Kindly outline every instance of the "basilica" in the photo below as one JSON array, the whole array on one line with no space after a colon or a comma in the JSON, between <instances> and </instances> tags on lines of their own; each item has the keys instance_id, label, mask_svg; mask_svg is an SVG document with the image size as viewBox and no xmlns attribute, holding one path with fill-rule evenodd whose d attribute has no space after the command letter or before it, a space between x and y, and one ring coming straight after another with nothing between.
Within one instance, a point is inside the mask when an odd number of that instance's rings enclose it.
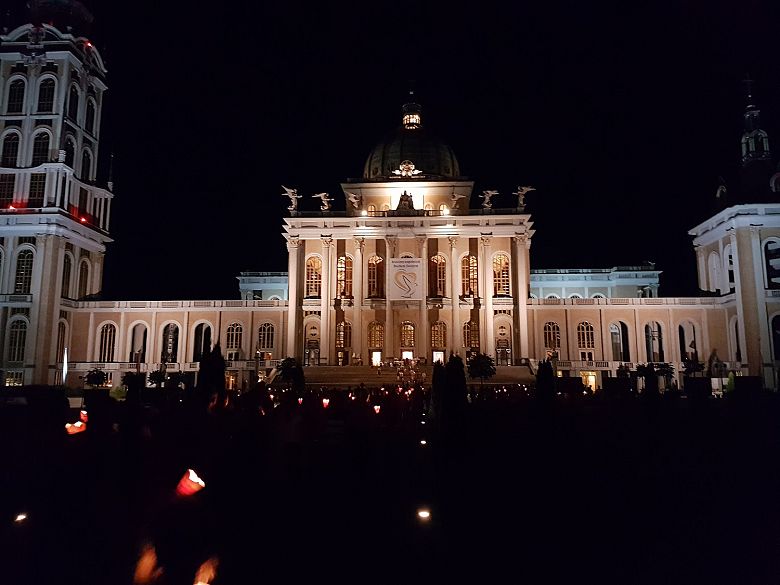
<instances>
[{"instance_id":1,"label":"basilica","mask_svg":"<svg viewBox=\"0 0 780 585\"><path fill-rule=\"evenodd\" d=\"M362 371L370 366L408 357L428 365L452 353L492 355L502 376L510 380L514 372L531 371L539 360L553 358L559 376L579 377L594 390L621 367L650 362L670 363L679 378L683 360L716 354L730 370L763 378L764 386L774 388L780 356L780 198L780 175L772 175L772 157L756 104L749 100L741 146L745 186L737 195L723 196L719 211L689 231L696 254L699 287L707 296L665 298L658 295L659 270L650 263L597 269L532 269L533 222L524 205L532 186L518 186L511 209L494 207L491 190L472 196L474 182L462 176L454 151L427 130L422 110L412 95L401 109L397 126L368 153L361 178L345 180L338 195L319 194L320 212L299 211L297 189L285 185L269 196L289 198L289 214L279 220L288 255L288 272L248 272L238 275L240 298L223 300L133 301L100 300L104 254L110 240L112 185L96 179L106 67L91 40L51 24L29 23L0 35L0 368L4 385L47 384L81 385L85 371L101 368L115 386L126 371L198 372L200 358L218 339L227 360L229 385L239 388L289 355L298 359L314 377L314 371ZM346 211L332 208L337 197Z\"/></svg>"}]
</instances>

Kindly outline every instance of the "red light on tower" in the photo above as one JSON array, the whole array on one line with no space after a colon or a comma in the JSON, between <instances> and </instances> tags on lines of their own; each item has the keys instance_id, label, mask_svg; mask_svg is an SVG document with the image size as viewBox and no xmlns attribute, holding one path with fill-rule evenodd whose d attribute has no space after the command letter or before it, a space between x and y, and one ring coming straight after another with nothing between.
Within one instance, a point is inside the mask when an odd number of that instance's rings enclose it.
<instances>
[{"instance_id":1,"label":"red light on tower","mask_svg":"<svg viewBox=\"0 0 780 585\"><path fill-rule=\"evenodd\" d=\"M376 414L379 414L381 409L381 407L380 405L376 405L373 407Z\"/></svg>"},{"instance_id":2,"label":"red light on tower","mask_svg":"<svg viewBox=\"0 0 780 585\"><path fill-rule=\"evenodd\" d=\"M323 398L322 401L323 408L327 408L329 405L330 399L328 398Z\"/></svg>"}]
</instances>

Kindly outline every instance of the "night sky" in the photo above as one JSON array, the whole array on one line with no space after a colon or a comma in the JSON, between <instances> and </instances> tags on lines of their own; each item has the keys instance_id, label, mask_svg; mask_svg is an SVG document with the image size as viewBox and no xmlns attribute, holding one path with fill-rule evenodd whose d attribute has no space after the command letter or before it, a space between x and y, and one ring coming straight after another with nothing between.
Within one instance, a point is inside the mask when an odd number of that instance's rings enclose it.
<instances>
[{"instance_id":1,"label":"night sky","mask_svg":"<svg viewBox=\"0 0 780 585\"><path fill-rule=\"evenodd\" d=\"M537 228L531 251L532 268L603 267L653 260L661 271L661 295L697 294L695 259L687 232L710 212L720 175L736 190L746 74L755 79L755 91L772 148L780 151L779 12L775 2L577 3L537 2L494 8L481 1L465 12L441 2L437 7L415 2L344 4L240 3L140 2L86 3L96 16L92 37L110 68L101 146L103 167L113 150L115 190L104 290L108 299L238 298L236 276L240 270L287 270L281 226L288 202L279 185L296 186L304 196L300 209L319 209L309 194L324 191L336 196L335 209L345 208L339 182L360 175L367 153L396 125L411 80L423 109L423 124L453 146L463 173L476 181L475 191L499 189L497 208L510 203L517 184L535 185L528 207Z\"/></svg>"}]
</instances>

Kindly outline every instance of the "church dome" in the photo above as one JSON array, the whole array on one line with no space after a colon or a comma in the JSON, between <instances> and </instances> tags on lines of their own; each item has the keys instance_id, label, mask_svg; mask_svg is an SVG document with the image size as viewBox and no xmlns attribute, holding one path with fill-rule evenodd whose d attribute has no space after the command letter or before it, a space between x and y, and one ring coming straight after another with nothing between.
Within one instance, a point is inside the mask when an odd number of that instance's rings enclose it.
<instances>
[{"instance_id":1,"label":"church dome","mask_svg":"<svg viewBox=\"0 0 780 585\"><path fill-rule=\"evenodd\" d=\"M402 109L402 125L379 142L369 155L365 163L363 177L367 179L392 178L402 176L425 178L455 178L460 176L459 164L452 149L422 127L420 105L411 102L404 105Z\"/></svg>"}]
</instances>

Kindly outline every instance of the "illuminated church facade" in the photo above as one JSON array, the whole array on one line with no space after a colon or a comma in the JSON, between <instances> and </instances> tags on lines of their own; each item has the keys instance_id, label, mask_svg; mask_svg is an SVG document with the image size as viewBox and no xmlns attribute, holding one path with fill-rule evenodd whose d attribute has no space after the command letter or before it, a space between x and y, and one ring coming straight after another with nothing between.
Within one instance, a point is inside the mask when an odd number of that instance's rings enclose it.
<instances>
[{"instance_id":1,"label":"illuminated church facade","mask_svg":"<svg viewBox=\"0 0 780 585\"><path fill-rule=\"evenodd\" d=\"M420 107L412 99L402 108L400 125L370 152L361 178L345 180L340 189L345 211L334 211L329 194L319 194L321 211L299 211L296 189L283 188L291 207L280 228L288 254L288 272L242 273L239 277L240 300L116 301L99 299L106 242L110 242L111 185L95 181L106 71L99 53L89 40L46 24L28 24L0 35L0 367L5 385L66 383L76 387L85 372L96 367L111 374L115 386L124 371L197 372L201 355L218 339L225 354L230 385L239 386L289 355L313 369L362 368L406 357L430 364L452 352L466 356L480 351L493 357L504 377L553 356L560 375L578 376L594 388L625 364L668 362L679 373L682 361L696 354L703 361L714 350L731 370L763 377L766 387L775 387L780 351L780 207L773 189L780 188L779 176L768 173L764 190L746 191L748 201L735 200L690 231L696 252L699 286L708 296L676 298L658 297L659 271L649 264L605 269L531 270L533 223L524 206L529 187L519 187L511 208L494 208L491 191L473 195L473 182L463 177L452 149L427 132ZM771 163L768 141L754 105L748 105L742 148L746 176ZM62 379L67 349L69 368L67 381Z\"/></svg>"}]
</instances>

